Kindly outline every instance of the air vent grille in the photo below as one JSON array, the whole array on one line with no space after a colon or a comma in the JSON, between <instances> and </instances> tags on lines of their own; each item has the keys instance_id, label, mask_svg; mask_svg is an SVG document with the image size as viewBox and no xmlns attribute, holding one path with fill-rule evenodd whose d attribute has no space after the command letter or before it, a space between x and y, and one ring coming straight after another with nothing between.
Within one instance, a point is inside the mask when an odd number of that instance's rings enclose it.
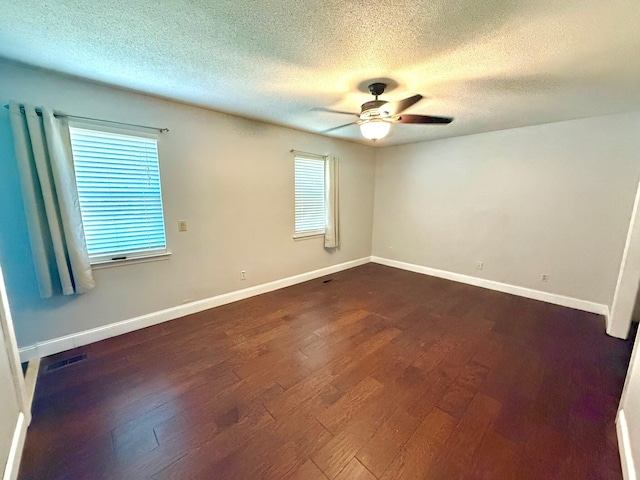
<instances>
[{"instance_id":1,"label":"air vent grille","mask_svg":"<svg viewBox=\"0 0 640 480\"><path fill-rule=\"evenodd\" d=\"M66 359L55 362L47 366L46 372L49 372L63 368L86 359L86 354L81 354Z\"/></svg>"}]
</instances>

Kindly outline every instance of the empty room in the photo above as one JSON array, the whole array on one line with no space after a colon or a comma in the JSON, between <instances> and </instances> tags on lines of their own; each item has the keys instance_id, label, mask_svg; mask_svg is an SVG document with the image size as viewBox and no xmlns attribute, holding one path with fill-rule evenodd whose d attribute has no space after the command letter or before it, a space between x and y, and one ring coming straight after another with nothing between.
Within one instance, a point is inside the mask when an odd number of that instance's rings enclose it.
<instances>
[{"instance_id":1,"label":"empty room","mask_svg":"<svg viewBox=\"0 0 640 480\"><path fill-rule=\"evenodd\" d=\"M3 3L0 7L0 467L4 479L330 479L513 479L636 479L640 470L640 346L634 349L640 305L637 301L640 277L640 3L634 0L496 1L236 1L64 0Z\"/></svg>"}]
</instances>

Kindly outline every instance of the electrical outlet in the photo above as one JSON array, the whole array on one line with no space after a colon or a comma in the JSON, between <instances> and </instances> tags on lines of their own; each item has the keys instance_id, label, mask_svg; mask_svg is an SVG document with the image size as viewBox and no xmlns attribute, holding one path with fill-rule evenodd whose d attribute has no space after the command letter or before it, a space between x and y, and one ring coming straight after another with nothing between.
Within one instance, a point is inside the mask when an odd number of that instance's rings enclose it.
<instances>
[{"instance_id":1,"label":"electrical outlet","mask_svg":"<svg viewBox=\"0 0 640 480\"><path fill-rule=\"evenodd\" d=\"M482 261L478 261L476 267L477 270L483 270L484 263Z\"/></svg>"},{"instance_id":2,"label":"electrical outlet","mask_svg":"<svg viewBox=\"0 0 640 480\"><path fill-rule=\"evenodd\" d=\"M242 280L246 280L247 275L246 270L245 272L244 270L240 272L240 279Z\"/></svg>"},{"instance_id":3,"label":"electrical outlet","mask_svg":"<svg viewBox=\"0 0 640 480\"><path fill-rule=\"evenodd\" d=\"M541 282L548 282L549 275L545 273L541 275Z\"/></svg>"},{"instance_id":4,"label":"electrical outlet","mask_svg":"<svg viewBox=\"0 0 640 480\"><path fill-rule=\"evenodd\" d=\"M179 220L178 223L178 231L181 232L186 232L187 230L187 222L184 220Z\"/></svg>"}]
</instances>

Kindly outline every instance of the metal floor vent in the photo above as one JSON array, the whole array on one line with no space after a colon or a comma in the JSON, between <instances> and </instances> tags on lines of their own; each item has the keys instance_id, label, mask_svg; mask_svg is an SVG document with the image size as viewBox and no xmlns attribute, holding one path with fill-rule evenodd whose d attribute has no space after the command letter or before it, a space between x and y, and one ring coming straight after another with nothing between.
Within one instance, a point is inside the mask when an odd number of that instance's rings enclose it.
<instances>
[{"instance_id":1,"label":"metal floor vent","mask_svg":"<svg viewBox=\"0 0 640 480\"><path fill-rule=\"evenodd\" d=\"M51 372L81 361L87 358L87 354L81 354L76 356L53 363L47 366L46 372Z\"/></svg>"}]
</instances>

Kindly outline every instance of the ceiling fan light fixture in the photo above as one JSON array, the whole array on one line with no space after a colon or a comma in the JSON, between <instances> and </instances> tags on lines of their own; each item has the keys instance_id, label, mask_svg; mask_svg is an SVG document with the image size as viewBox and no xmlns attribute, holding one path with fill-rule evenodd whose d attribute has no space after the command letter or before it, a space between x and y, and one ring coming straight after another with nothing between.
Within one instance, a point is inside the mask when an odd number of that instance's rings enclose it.
<instances>
[{"instance_id":1,"label":"ceiling fan light fixture","mask_svg":"<svg viewBox=\"0 0 640 480\"><path fill-rule=\"evenodd\" d=\"M361 134L366 138L374 142L385 137L390 131L391 124L395 123L404 124L450 124L454 118L430 116L415 114L403 114L403 112L424 98L421 94L416 94L398 101L391 102L378 99L383 94L386 87L384 83L377 82L369 85L370 92L376 99L362 103L360 113L354 113L321 108L320 110L360 117L359 120L325 130L320 133L326 133L356 124L360 127Z\"/></svg>"},{"instance_id":2,"label":"ceiling fan light fixture","mask_svg":"<svg viewBox=\"0 0 640 480\"><path fill-rule=\"evenodd\" d=\"M364 137L370 140L375 141L384 138L388 134L390 130L391 124L381 119L371 119L371 120L364 122L359 125L361 133Z\"/></svg>"}]
</instances>

